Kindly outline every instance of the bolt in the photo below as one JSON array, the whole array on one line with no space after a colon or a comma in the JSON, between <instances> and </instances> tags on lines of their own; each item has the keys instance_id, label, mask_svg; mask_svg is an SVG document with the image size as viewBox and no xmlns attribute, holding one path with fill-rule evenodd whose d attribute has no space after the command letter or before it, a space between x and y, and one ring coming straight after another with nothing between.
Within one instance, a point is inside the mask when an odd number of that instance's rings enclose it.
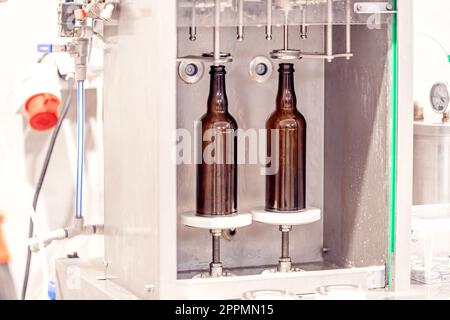
<instances>
[{"instance_id":1,"label":"bolt","mask_svg":"<svg viewBox=\"0 0 450 320\"><path fill-rule=\"evenodd\" d=\"M393 9L393 5L390 3L389 2L386 6L386 8L388 11L392 11Z\"/></svg>"},{"instance_id":2,"label":"bolt","mask_svg":"<svg viewBox=\"0 0 450 320\"><path fill-rule=\"evenodd\" d=\"M155 285L144 285L144 290L148 293L153 293L154 289L155 289Z\"/></svg>"},{"instance_id":3,"label":"bolt","mask_svg":"<svg viewBox=\"0 0 450 320\"><path fill-rule=\"evenodd\" d=\"M111 277L108 276L108 268L109 266L112 262L108 260L104 260L103 262L104 268L105 266L103 276L99 276L98 275L97 280L107 280Z\"/></svg>"},{"instance_id":4,"label":"bolt","mask_svg":"<svg viewBox=\"0 0 450 320\"><path fill-rule=\"evenodd\" d=\"M196 75L198 71L198 67L194 64L191 63L186 66L185 71L186 75L191 76L191 77Z\"/></svg>"},{"instance_id":5,"label":"bolt","mask_svg":"<svg viewBox=\"0 0 450 320\"><path fill-rule=\"evenodd\" d=\"M363 7L361 4L358 4L356 7L356 8L358 11L362 11Z\"/></svg>"},{"instance_id":6,"label":"bolt","mask_svg":"<svg viewBox=\"0 0 450 320\"><path fill-rule=\"evenodd\" d=\"M155 287L155 285L144 285L144 292L145 290L147 297L145 298L150 299L150 293L151 295L154 291Z\"/></svg>"},{"instance_id":7,"label":"bolt","mask_svg":"<svg viewBox=\"0 0 450 320\"><path fill-rule=\"evenodd\" d=\"M266 64L264 63L258 63L255 67L255 71L257 75L262 76L266 74L268 70L268 68Z\"/></svg>"}]
</instances>

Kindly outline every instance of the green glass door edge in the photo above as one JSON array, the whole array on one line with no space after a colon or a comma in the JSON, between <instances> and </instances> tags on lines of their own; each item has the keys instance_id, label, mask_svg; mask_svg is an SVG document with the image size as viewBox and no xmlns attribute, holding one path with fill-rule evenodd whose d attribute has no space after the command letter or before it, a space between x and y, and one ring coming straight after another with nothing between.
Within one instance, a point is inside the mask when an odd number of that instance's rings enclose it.
<instances>
[{"instance_id":1,"label":"green glass door edge","mask_svg":"<svg viewBox=\"0 0 450 320\"><path fill-rule=\"evenodd\" d=\"M397 183L397 132L398 110L398 58L397 35L397 15L395 12L392 16L392 41L391 74L391 149L390 156L391 160L390 179L390 195L389 230L388 249L387 284L390 289L393 281L392 280L393 257L395 253L395 239L396 205ZM397 10L397 0L393 0L393 4L394 10Z\"/></svg>"}]
</instances>

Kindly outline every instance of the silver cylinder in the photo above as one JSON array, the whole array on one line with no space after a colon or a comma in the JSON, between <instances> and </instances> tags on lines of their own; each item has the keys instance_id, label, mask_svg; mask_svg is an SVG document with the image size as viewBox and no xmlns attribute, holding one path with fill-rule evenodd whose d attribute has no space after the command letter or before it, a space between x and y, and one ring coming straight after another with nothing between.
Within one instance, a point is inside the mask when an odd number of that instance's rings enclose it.
<instances>
[{"instance_id":1,"label":"silver cylinder","mask_svg":"<svg viewBox=\"0 0 450 320\"><path fill-rule=\"evenodd\" d=\"M450 203L450 124L414 122L414 137L413 192L413 205L444 203Z\"/></svg>"}]
</instances>

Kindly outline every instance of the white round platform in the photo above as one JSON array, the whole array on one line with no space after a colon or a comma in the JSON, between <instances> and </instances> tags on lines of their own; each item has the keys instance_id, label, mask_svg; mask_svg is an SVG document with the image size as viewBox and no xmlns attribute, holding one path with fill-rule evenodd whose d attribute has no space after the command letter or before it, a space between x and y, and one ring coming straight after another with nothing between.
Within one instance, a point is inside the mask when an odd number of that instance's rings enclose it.
<instances>
[{"instance_id":1,"label":"white round platform","mask_svg":"<svg viewBox=\"0 0 450 320\"><path fill-rule=\"evenodd\" d=\"M186 226L210 230L215 229L217 230L232 229L238 228L250 225L252 222L252 215L249 213L241 213L234 215L227 216L207 217L197 216L195 212L189 212L181 214L181 223Z\"/></svg>"},{"instance_id":2,"label":"white round platform","mask_svg":"<svg viewBox=\"0 0 450 320\"><path fill-rule=\"evenodd\" d=\"M314 208L307 208L306 210L290 212L275 212L267 211L263 208L257 208L252 210L253 220L259 222L267 224L276 225L285 225L289 226L309 224L320 220L321 216L320 209Z\"/></svg>"}]
</instances>

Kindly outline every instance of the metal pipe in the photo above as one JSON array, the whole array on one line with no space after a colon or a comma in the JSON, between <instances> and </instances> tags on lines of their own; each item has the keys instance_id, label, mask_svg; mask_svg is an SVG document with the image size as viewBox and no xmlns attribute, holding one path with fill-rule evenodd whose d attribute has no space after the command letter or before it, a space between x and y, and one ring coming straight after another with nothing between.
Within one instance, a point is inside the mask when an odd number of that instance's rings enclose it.
<instances>
[{"instance_id":1,"label":"metal pipe","mask_svg":"<svg viewBox=\"0 0 450 320\"><path fill-rule=\"evenodd\" d=\"M346 3L346 52L347 54L351 53L351 5L350 0L347 0ZM345 58L348 60L351 58L349 57Z\"/></svg>"},{"instance_id":2,"label":"metal pipe","mask_svg":"<svg viewBox=\"0 0 450 320\"><path fill-rule=\"evenodd\" d=\"M95 234L100 235L104 234L104 224L90 225L85 225L83 217L80 219L74 219L72 225L68 227L64 228L57 229L46 234L42 238L43 243L40 244L37 238L33 237L28 240L29 247L32 252L38 252L41 248L41 244L45 247L49 245L54 241L62 240L66 239L70 239L80 235L93 235Z\"/></svg>"},{"instance_id":3,"label":"metal pipe","mask_svg":"<svg viewBox=\"0 0 450 320\"><path fill-rule=\"evenodd\" d=\"M302 19L300 27L300 38L303 39L307 39L308 26L307 25L307 1L306 1L302 8Z\"/></svg>"},{"instance_id":4,"label":"metal pipe","mask_svg":"<svg viewBox=\"0 0 450 320\"><path fill-rule=\"evenodd\" d=\"M281 258L288 258L290 257L289 248L289 231L282 231L282 243L281 247L282 251Z\"/></svg>"},{"instance_id":5,"label":"metal pipe","mask_svg":"<svg viewBox=\"0 0 450 320\"><path fill-rule=\"evenodd\" d=\"M76 188L76 218L79 219L83 217L82 199L83 191L83 180L84 158L84 146L85 142L84 135L85 113L85 94L84 81L80 79L77 83L77 165Z\"/></svg>"},{"instance_id":6,"label":"metal pipe","mask_svg":"<svg viewBox=\"0 0 450 320\"><path fill-rule=\"evenodd\" d=\"M272 40L272 0L267 0L267 16L266 33L266 40Z\"/></svg>"},{"instance_id":7,"label":"metal pipe","mask_svg":"<svg viewBox=\"0 0 450 320\"><path fill-rule=\"evenodd\" d=\"M214 35L213 39L214 43L214 63L215 65L219 64L217 62L220 58L220 0L215 0L215 9L214 30Z\"/></svg>"},{"instance_id":8,"label":"metal pipe","mask_svg":"<svg viewBox=\"0 0 450 320\"><path fill-rule=\"evenodd\" d=\"M284 14L284 30L283 34L284 38L283 44L284 46L284 50L288 50L288 16L288 11L285 11Z\"/></svg>"},{"instance_id":9,"label":"metal pipe","mask_svg":"<svg viewBox=\"0 0 450 320\"><path fill-rule=\"evenodd\" d=\"M243 16L244 11L243 6L244 5L243 0L238 0L238 10L239 20L237 30L237 39L238 41L242 41L244 39L243 32L244 34L243 27Z\"/></svg>"},{"instance_id":10,"label":"metal pipe","mask_svg":"<svg viewBox=\"0 0 450 320\"><path fill-rule=\"evenodd\" d=\"M189 28L189 40L191 41L195 41L196 39L196 0L193 0L192 3L193 3L191 13L191 25Z\"/></svg>"},{"instance_id":11,"label":"metal pipe","mask_svg":"<svg viewBox=\"0 0 450 320\"><path fill-rule=\"evenodd\" d=\"M333 0L327 0L327 45L326 52L328 57L327 61L330 62L334 59L332 59L333 51Z\"/></svg>"},{"instance_id":12,"label":"metal pipe","mask_svg":"<svg viewBox=\"0 0 450 320\"><path fill-rule=\"evenodd\" d=\"M215 264L219 264L220 262L220 233L219 235L213 234L212 237L212 263Z\"/></svg>"}]
</instances>

